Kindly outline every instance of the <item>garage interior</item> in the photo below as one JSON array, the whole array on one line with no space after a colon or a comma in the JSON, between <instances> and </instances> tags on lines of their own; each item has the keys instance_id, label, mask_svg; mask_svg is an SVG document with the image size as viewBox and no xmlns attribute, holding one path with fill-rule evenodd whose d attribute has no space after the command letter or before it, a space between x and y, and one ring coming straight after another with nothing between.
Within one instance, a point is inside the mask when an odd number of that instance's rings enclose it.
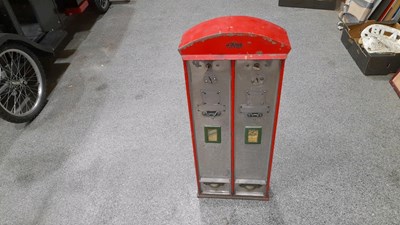
<instances>
[{"instance_id":1,"label":"garage interior","mask_svg":"<svg viewBox=\"0 0 400 225\"><path fill-rule=\"evenodd\" d=\"M400 106L398 97L388 82L394 75L364 76L340 41L341 33L337 28L338 15L336 11L280 7L277 0L269 1L200 1L186 0L144 1L137 0L126 3L114 3L104 16L90 12L72 17L69 21L70 38L55 60L47 63L48 95L47 105L35 120L27 124L13 124L0 119L0 224L8 225L21 224L266 224L400 224ZM177 49L181 36L186 30L202 21L223 15L248 15L271 21L287 30L293 48L286 62L271 182L271 199L267 201L197 199L193 156L182 61Z\"/></svg>"}]
</instances>

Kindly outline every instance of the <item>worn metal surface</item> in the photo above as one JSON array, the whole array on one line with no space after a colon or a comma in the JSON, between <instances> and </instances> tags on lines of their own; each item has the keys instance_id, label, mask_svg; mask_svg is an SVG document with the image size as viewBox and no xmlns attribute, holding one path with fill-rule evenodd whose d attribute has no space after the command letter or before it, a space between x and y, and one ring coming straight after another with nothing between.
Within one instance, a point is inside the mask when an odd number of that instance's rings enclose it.
<instances>
[{"instance_id":1,"label":"worn metal surface","mask_svg":"<svg viewBox=\"0 0 400 225\"><path fill-rule=\"evenodd\" d=\"M231 150L230 133L231 129L230 112L231 108L230 101L230 90L231 72L230 61L187 61L188 70L193 121L195 126L195 136L199 171L201 186L200 192L210 194L230 194L231 164L231 158L230 154ZM205 126L221 127L221 143L206 143L205 130ZM224 182L214 181L201 181L205 178L213 178L224 179ZM214 188L208 184L222 183L222 187Z\"/></svg>"},{"instance_id":2,"label":"worn metal surface","mask_svg":"<svg viewBox=\"0 0 400 225\"><path fill-rule=\"evenodd\" d=\"M258 61L241 60L236 62L235 87L235 181L237 189L237 194L244 195L265 195L267 175L271 144L275 114L275 108L280 70L280 60ZM261 140L261 144L246 144L245 128L257 126L262 128ZM250 185L258 185L259 181L264 183L258 186L255 190L247 190L237 179L250 179L258 182L244 183ZM253 116L256 113L257 117Z\"/></svg>"}]
</instances>

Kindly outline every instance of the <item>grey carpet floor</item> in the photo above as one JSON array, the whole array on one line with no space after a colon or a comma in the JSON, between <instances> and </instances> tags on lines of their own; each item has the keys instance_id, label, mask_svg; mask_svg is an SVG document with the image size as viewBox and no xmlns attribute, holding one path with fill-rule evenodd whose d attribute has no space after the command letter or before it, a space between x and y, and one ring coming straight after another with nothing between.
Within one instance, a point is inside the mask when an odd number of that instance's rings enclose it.
<instances>
[{"instance_id":1,"label":"grey carpet floor","mask_svg":"<svg viewBox=\"0 0 400 225\"><path fill-rule=\"evenodd\" d=\"M337 12L277 7L278 1L251 1L177 0L151 1L137 0L127 4L115 4L106 15L98 17L91 12L73 19L74 37L52 67L48 68L51 91L45 110L29 125L15 125L0 120L0 225L129 224L400 224L400 101L388 83L389 76L366 77L361 73L340 41L340 32L336 29ZM181 33L201 21L218 16L239 14L259 17L280 25L288 31L293 49L287 61L272 178L272 198L269 202L234 200L200 199L196 198L196 187L181 59L177 51Z\"/></svg>"}]
</instances>

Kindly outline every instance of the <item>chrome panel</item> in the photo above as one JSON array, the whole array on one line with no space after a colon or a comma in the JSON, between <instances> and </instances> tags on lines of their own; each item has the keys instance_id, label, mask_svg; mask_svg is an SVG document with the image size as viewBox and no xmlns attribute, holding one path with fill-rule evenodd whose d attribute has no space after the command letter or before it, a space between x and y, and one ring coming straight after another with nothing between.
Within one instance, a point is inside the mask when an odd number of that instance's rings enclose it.
<instances>
[{"instance_id":1,"label":"chrome panel","mask_svg":"<svg viewBox=\"0 0 400 225\"><path fill-rule=\"evenodd\" d=\"M230 194L231 164L231 103L231 61L187 61L187 65L189 78L189 86L194 126L199 169L201 192L203 194ZM205 143L204 126L221 127L221 143ZM205 178L210 179L221 179L225 182L208 181L204 181ZM215 183L220 183L221 185L216 187Z\"/></svg>"},{"instance_id":2,"label":"chrome panel","mask_svg":"<svg viewBox=\"0 0 400 225\"><path fill-rule=\"evenodd\" d=\"M274 116L281 64L280 60L255 61L249 60L236 61L235 70L236 74L235 79L235 172L235 195L261 196L265 195L267 175L272 134L273 130ZM261 144L245 144L245 127L251 127L254 126L262 126ZM245 185L255 185L253 190Z\"/></svg>"}]
</instances>

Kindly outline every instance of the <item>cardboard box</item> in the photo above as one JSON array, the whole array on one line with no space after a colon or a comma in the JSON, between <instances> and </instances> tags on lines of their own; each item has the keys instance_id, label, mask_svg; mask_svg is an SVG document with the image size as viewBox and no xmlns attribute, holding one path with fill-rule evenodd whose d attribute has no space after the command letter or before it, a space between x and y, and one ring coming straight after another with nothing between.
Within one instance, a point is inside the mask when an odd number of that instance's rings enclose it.
<instances>
[{"instance_id":1,"label":"cardboard box","mask_svg":"<svg viewBox=\"0 0 400 225\"><path fill-rule=\"evenodd\" d=\"M279 6L294 7L305 8L322 9L331 10L335 10L338 6L339 1L337 0L279 0Z\"/></svg>"},{"instance_id":2,"label":"cardboard box","mask_svg":"<svg viewBox=\"0 0 400 225\"><path fill-rule=\"evenodd\" d=\"M383 24L400 29L400 24L396 23L380 22L372 21L368 21L361 24L355 24L346 26L342 33L341 41L348 51L362 72L366 75L386 75L390 73L395 73L400 67L400 54L396 54L392 53L386 54L368 53L359 43L362 31L368 26L372 24Z\"/></svg>"}]
</instances>

